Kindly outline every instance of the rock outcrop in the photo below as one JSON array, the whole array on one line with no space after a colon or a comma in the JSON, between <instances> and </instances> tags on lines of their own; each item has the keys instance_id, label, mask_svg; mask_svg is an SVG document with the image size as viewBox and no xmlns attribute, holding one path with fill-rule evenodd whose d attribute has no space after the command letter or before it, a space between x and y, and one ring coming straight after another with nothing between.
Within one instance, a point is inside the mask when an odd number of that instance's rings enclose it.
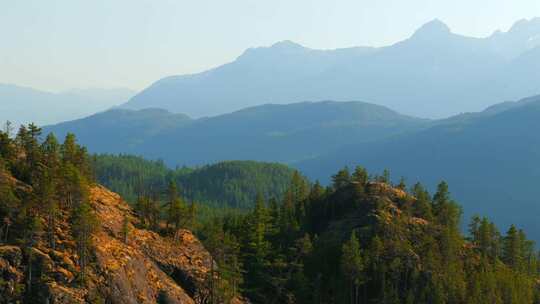
<instances>
[{"instance_id":1,"label":"rock outcrop","mask_svg":"<svg viewBox=\"0 0 540 304\"><path fill-rule=\"evenodd\" d=\"M139 222L132 212L131 208L119 195L99 186L95 186L90 189L91 205L100 223L97 232L93 234L93 260L86 272L85 284L80 284L77 279L80 269L77 262L76 243L72 238L67 213L63 212L55 233L55 245L52 249L44 239L29 249L8 245L0 246L0 303L12 303L20 300L24 290L28 285L38 297L32 300L32 303L153 303L204 303L210 294L206 283L213 261L210 255L197 238L189 230L181 230L173 237L164 237L154 232L139 228ZM233 303L243 303L237 299Z\"/></svg>"},{"instance_id":2,"label":"rock outcrop","mask_svg":"<svg viewBox=\"0 0 540 304\"><path fill-rule=\"evenodd\" d=\"M102 187L94 187L91 191L91 200L97 214L101 221L102 229L95 235L96 253L97 262L95 267L100 281L105 282L106 294L112 303L155 303L159 298L168 303L201 303L208 293L204 286L205 280L208 276L211 267L212 258L193 234L187 230L181 230L176 238L164 238L154 232L136 228L137 219L132 215L130 207L117 194L113 193ZM128 233L126 238L122 227L127 216L128 220Z\"/></svg>"}]
</instances>

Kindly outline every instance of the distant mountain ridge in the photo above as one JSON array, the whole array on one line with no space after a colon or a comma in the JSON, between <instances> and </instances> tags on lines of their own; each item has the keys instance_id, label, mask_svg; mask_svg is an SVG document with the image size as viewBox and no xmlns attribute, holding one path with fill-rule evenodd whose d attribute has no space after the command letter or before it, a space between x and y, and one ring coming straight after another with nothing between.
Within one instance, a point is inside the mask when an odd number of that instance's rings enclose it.
<instances>
[{"instance_id":1,"label":"distant mountain ridge","mask_svg":"<svg viewBox=\"0 0 540 304\"><path fill-rule=\"evenodd\" d=\"M248 49L234 61L201 73L163 78L130 99L123 107L131 109L142 109L150 107L163 108L175 113L184 113L194 117L214 116L265 103L285 104L302 100L364 100L389 107L401 113L420 117L441 118L465 112L479 111L495 103L540 94L540 84L529 80L540 78L540 18L518 21L508 32L498 31L486 38L472 38L452 33L448 26L438 20L427 23L415 32L410 38L392 45L378 48L364 47L330 50L320 50L310 49L290 41L279 42L271 46Z\"/></svg>"},{"instance_id":2,"label":"distant mountain ridge","mask_svg":"<svg viewBox=\"0 0 540 304\"><path fill-rule=\"evenodd\" d=\"M127 100L136 93L128 89L115 88L111 89L74 89L58 93L53 93L15 85L0 83L0 123L3 124L6 120L10 120L16 125L33 122L40 125L58 123L64 121L78 119L92 114L110 109L111 107L119 105Z\"/></svg>"},{"instance_id":3,"label":"distant mountain ridge","mask_svg":"<svg viewBox=\"0 0 540 304\"><path fill-rule=\"evenodd\" d=\"M74 132L82 143L88 146L91 152L104 153L130 153L154 159L162 159L171 166L180 165L194 166L228 160L251 160L290 163L315 157L341 147L353 138L361 142L375 140L392 136L424 126L429 121L402 115L384 107L362 102L305 102L285 105L267 104L209 118L193 119L181 114L173 114L164 110L150 109L137 111L122 109L117 109L93 115L83 119L45 127L45 133L53 132L62 137L68 132Z\"/></svg>"},{"instance_id":4,"label":"distant mountain ridge","mask_svg":"<svg viewBox=\"0 0 540 304\"><path fill-rule=\"evenodd\" d=\"M535 240L540 241L540 227L537 217L540 207L537 199L540 195L540 189L537 185L540 175L540 134L535 130L540 130L540 95L515 102L508 102L492 107L481 113L470 113L434 123L432 127L396 137L367 144L355 143L323 156L294 164L309 177L327 181L326 174L344 166L362 165L374 172L382 172L385 168L390 170L395 181L403 176L410 184L420 181L426 182L430 189L434 189L435 185L443 179L452 185L454 197L463 204L466 218L476 214L489 214L498 224L503 225L519 220L520 225L532 232Z\"/></svg>"}]
</instances>

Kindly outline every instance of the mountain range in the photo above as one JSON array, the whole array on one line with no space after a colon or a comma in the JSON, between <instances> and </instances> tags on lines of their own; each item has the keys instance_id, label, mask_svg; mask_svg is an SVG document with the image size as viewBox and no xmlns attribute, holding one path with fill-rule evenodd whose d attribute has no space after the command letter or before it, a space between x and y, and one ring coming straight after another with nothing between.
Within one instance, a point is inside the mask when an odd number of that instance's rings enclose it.
<instances>
[{"instance_id":1,"label":"mountain range","mask_svg":"<svg viewBox=\"0 0 540 304\"><path fill-rule=\"evenodd\" d=\"M42 91L30 88L7 84L0 84L0 121L2 124L9 119L16 126L33 122L39 125L58 123L64 121L81 118L110 108L122 104L136 93L128 89L114 88L116 89L74 89L58 93L54 93Z\"/></svg>"},{"instance_id":2,"label":"mountain range","mask_svg":"<svg viewBox=\"0 0 540 304\"><path fill-rule=\"evenodd\" d=\"M62 138L68 132L73 132L93 153L132 153L154 159L161 158L170 166L181 165L196 166L226 160L250 160L292 163L317 157L350 143L352 138L356 142L366 142L392 136L423 127L429 121L402 115L384 107L362 102L325 102L307 102L284 105L269 104L245 109L231 113L209 118L192 119L183 114L175 114L159 109L132 110L116 109L96 114L83 119L63 123L45 128L45 133L53 132Z\"/></svg>"},{"instance_id":3,"label":"mountain range","mask_svg":"<svg viewBox=\"0 0 540 304\"><path fill-rule=\"evenodd\" d=\"M426 24L416 31L410 38L386 47L359 47L331 50L319 50L307 48L290 41L279 42L271 46L248 49L233 62L196 74L174 76L163 78L130 99L123 107L130 109L163 108L175 113L184 113L194 117L214 116L265 103L283 104L304 100L364 100L386 106L405 114L429 118L441 118L465 112L479 111L495 103L511 100L540 93L540 83L532 80L540 77L540 18L529 20L520 20L507 32L498 31L485 38L474 38L455 34L441 21L435 20Z\"/></svg>"},{"instance_id":4,"label":"mountain range","mask_svg":"<svg viewBox=\"0 0 540 304\"><path fill-rule=\"evenodd\" d=\"M447 180L452 187L454 196L463 204L466 218L476 213L486 214L502 225L519 221L529 232L540 231L534 212L523 213L522 210L540 210L535 199L540 196L536 183L540 178L540 171L534 164L540 163L540 136L534 130L540 129L540 95L515 102L499 103L480 112L460 114L447 119L429 120L403 115L384 107L362 102L307 102L284 105L263 105L209 118L192 119L187 116L156 109L138 110L115 109L85 118L43 128L46 133L53 132L60 137L71 131L94 153L130 153L153 159L162 159L171 166L180 165L196 166L232 159L282 162L297 168L313 180L328 182L327 177L341 167L361 165L373 172L381 172L386 168L390 169L395 180L404 176L410 185L420 179L432 190L440 180Z\"/></svg>"}]
</instances>

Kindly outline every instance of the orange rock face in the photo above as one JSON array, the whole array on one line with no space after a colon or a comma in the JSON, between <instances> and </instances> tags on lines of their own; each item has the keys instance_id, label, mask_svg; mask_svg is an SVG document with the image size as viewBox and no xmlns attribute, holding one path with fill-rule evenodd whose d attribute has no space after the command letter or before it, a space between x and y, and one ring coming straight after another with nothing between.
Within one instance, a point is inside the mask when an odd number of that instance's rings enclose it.
<instances>
[{"instance_id":1,"label":"orange rock face","mask_svg":"<svg viewBox=\"0 0 540 304\"><path fill-rule=\"evenodd\" d=\"M16 246L0 245L0 277L7 282L0 287L0 303L9 302L17 297L17 288L25 285L29 265L24 265L24 257L31 251L34 270L39 269L40 278L44 278L38 287L41 295L36 303L131 303L136 304L153 303L168 303L189 304L204 303L208 297L209 291L206 283L213 261L209 253L195 236L189 230L180 230L174 237L164 237L154 232L140 228L139 222L129 205L118 195L101 186L95 186L90 189L90 202L99 222L99 227L93 235L92 261L86 270L86 280L84 284L79 284L77 279L81 270L78 264L77 248L72 236L68 212L62 212L55 231L55 248L50 248L48 242L42 239L29 251ZM126 239L123 227L126 219L129 232ZM9 178L9 182L18 183L15 179ZM244 303L236 299L236 303Z\"/></svg>"},{"instance_id":2,"label":"orange rock face","mask_svg":"<svg viewBox=\"0 0 540 304\"><path fill-rule=\"evenodd\" d=\"M167 299L168 303L200 303L207 292L204 288L204 281L210 268L211 257L198 240L190 231L184 230L180 232L180 236L175 239L162 237L154 232L137 228L138 221L132 214L131 208L116 194L102 187L98 186L91 189L90 195L92 204L98 217L101 221L101 230L94 235L97 263L95 271L101 275L100 279L108 282L106 287L113 303L156 303L157 299ZM128 228L129 233L125 244L122 227L125 216L129 219Z\"/></svg>"}]
</instances>

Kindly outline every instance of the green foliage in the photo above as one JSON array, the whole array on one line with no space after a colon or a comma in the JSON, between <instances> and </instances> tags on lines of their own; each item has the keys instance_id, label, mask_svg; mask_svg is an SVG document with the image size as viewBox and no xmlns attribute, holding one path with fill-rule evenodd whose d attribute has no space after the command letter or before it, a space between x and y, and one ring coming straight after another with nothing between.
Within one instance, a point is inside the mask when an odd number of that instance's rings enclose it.
<instances>
[{"instance_id":1,"label":"green foliage","mask_svg":"<svg viewBox=\"0 0 540 304\"><path fill-rule=\"evenodd\" d=\"M540 295L537 283L539 276L534 246L523 233L512 226L504 238L489 220L476 218L471 222L469 238L464 237L459 229L461 209L452 199L446 182L440 183L437 191L432 198L421 184L416 184L409 193L404 193L405 187L393 188L378 178L371 182L365 169L357 168L351 177L346 168L334 175L333 187L324 190L319 184L303 185L293 176L282 200L270 199L268 205L261 195L255 201L255 207L246 214L221 216L203 226L201 238L209 248L219 248L225 234L239 241L237 250L230 251L242 266L241 290L255 303L489 303L534 303ZM227 262L218 260L218 266L228 267Z\"/></svg>"},{"instance_id":2,"label":"green foliage","mask_svg":"<svg viewBox=\"0 0 540 304\"><path fill-rule=\"evenodd\" d=\"M350 303L353 304L359 303L360 300L359 287L366 284L365 264L366 264L360 248L360 244L355 231L353 230L349 241L345 242L342 247L342 253L341 262L342 272L350 283Z\"/></svg>"},{"instance_id":3,"label":"green foliage","mask_svg":"<svg viewBox=\"0 0 540 304\"><path fill-rule=\"evenodd\" d=\"M215 207L228 207L238 209L246 209L252 207L257 194L261 193L265 198L276 197L282 197L295 171L285 165L247 161L235 161L223 162L194 169L183 167L172 170L166 167L162 161L149 161L139 157L124 155L96 155L93 159L93 167L98 181L112 190L119 193L128 201L135 202L140 195L148 195L152 192L164 191L168 187L171 180L175 182L178 188L182 190L180 194L189 201L195 201Z\"/></svg>"}]
</instances>

